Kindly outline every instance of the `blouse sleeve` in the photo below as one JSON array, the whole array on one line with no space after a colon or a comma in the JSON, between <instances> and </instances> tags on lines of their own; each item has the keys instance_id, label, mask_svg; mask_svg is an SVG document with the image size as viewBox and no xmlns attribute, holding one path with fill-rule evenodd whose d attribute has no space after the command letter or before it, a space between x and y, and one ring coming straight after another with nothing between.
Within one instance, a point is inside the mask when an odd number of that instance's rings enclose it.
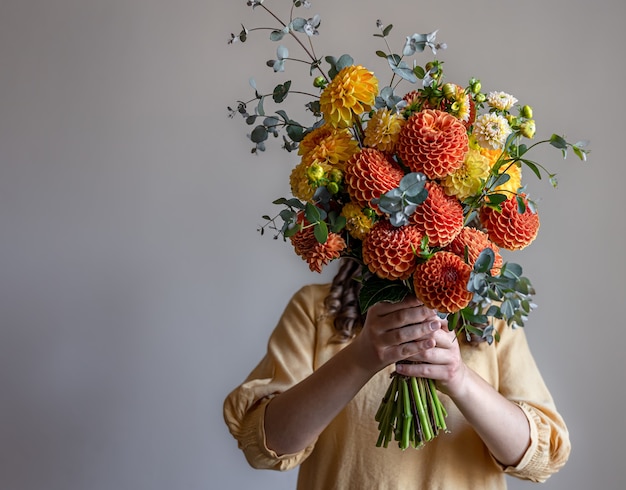
<instances>
[{"instance_id":1,"label":"blouse sleeve","mask_svg":"<svg viewBox=\"0 0 626 490\"><path fill-rule=\"evenodd\" d=\"M541 483L566 464L571 448L568 430L563 419L557 411L555 404L530 351L523 328L511 329L507 327L497 345L500 378L499 383L499 390L504 396L518 405L526 415L530 428L530 445L519 464L514 467L505 467L503 471L515 477Z\"/></svg>"},{"instance_id":2,"label":"blouse sleeve","mask_svg":"<svg viewBox=\"0 0 626 490\"><path fill-rule=\"evenodd\" d=\"M305 286L291 298L269 340L266 355L241 385L232 391L225 400L223 410L225 422L252 468L287 470L299 465L313 451L314 443L298 453L279 455L267 446L264 423L265 409L272 397L285 391L312 373L314 369L314 359L316 344L316 322L318 305L323 301L319 287Z\"/></svg>"}]
</instances>

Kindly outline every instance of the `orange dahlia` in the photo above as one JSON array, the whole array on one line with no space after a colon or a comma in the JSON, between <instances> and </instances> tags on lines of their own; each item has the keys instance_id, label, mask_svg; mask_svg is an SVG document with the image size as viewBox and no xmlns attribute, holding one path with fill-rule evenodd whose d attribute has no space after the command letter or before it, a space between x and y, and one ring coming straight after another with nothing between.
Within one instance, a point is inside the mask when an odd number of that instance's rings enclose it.
<instances>
[{"instance_id":1,"label":"orange dahlia","mask_svg":"<svg viewBox=\"0 0 626 490\"><path fill-rule=\"evenodd\" d=\"M319 243L314 235L313 227L309 227L301 228L294 236L290 237L295 253L308 263L310 270L320 273L325 265L334 259L338 258L347 245L341 236L335 233L330 232L325 243ZM298 223L306 225L307 223L301 212L298 218Z\"/></svg>"},{"instance_id":2,"label":"orange dahlia","mask_svg":"<svg viewBox=\"0 0 626 490\"><path fill-rule=\"evenodd\" d=\"M418 265L413 276L414 289L417 296L429 307L445 313L453 313L462 309L470 303L473 295L467 288L472 268L457 255L451 252L439 251L425 262Z\"/></svg>"},{"instance_id":3,"label":"orange dahlia","mask_svg":"<svg viewBox=\"0 0 626 490\"><path fill-rule=\"evenodd\" d=\"M376 223L364 239L362 245L362 254L364 263L368 266L369 270L380 278L394 280L398 279L403 280L410 278L417 264L417 257L414 250L419 249L422 238L421 232L414 226L410 225L395 227L387 220L381 220Z\"/></svg>"},{"instance_id":4,"label":"orange dahlia","mask_svg":"<svg viewBox=\"0 0 626 490\"><path fill-rule=\"evenodd\" d=\"M493 266L491 270L491 275L496 275L502 266L503 260L499 250L498 246L491 242L487 234L482 231L475 228L468 227L464 227L461 231L446 248L446 250L454 253L460 257L465 259L465 254L467 249L467 257L469 265L473 267L475 262L480 254L485 248L489 248L494 252L495 258Z\"/></svg>"},{"instance_id":5,"label":"orange dahlia","mask_svg":"<svg viewBox=\"0 0 626 490\"><path fill-rule=\"evenodd\" d=\"M438 184L431 181L427 181L425 187L428 192L428 196L424 202L418 206L411 218L413 223L428 237L429 245L434 246L445 246L449 244L462 229L464 218L462 205L456 198L445 194L443 188Z\"/></svg>"},{"instance_id":6,"label":"orange dahlia","mask_svg":"<svg viewBox=\"0 0 626 490\"><path fill-rule=\"evenodd\" d=\"M372 72L361 66L352 65L341 69L320 95L320 108L326 122L334 127L349 127L354 122L355 118L368 111L374 106L375 98L378 93L378 81Z\"/></svg>"},{"instance_id":7,"label":"orange dahlia","mask_svg":"<svg viewBox=\"0 0 626 490\"><path fill-rule=\"evenodd\" d=\"M365 148L348 160L345 167L344 182L352 200L362 207L370 207L377 209L375 205L371 204L371 200L397 187L404 175L402 169L382 152L371 148Z\"/></svg>"},{"instance_id":8,"label":"orange dahlia","mask_svg":"<svg viewBox=\"0 0 626 490\"><path fill-rule=\"evenodd\" d=\"M540 222L538 214L532 211L528 205L528 202L525 194L520 194L526 206L523 214L519 212L517 200L516 196L512 196L501 204L501 212L489 207L483 207L479 214L481 223L486 230L491 240L500 247L509 250L521 250L530 244L536 237L540 226Z\"/></svg>"},{"instance_id":9,"label":"orange dahlia","mask_svg":"<svg viewBox=\"0 0 626 490\"><path fill-rule=\"evenodd\" d=\"M397 148L397 152L403 163L415 172L421 172L431 179L436 179L444 177L452 173L461 167L468 148L468 138L465 126L460 120L445 111L426 109L411 116L400 132Z\"/></svg>"}]
</instances>

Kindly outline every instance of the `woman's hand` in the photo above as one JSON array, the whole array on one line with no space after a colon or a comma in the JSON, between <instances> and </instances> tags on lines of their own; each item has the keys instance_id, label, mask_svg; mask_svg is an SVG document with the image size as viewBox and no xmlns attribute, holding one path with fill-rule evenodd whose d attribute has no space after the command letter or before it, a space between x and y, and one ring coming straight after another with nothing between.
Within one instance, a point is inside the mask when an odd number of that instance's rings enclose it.
<instances>
[{"instance_id":1,"label":"woman's hand","mask_svg":"<svg viewBox=\"0 0 626 490\"><path fill-rule=\"evenodd\" d=\"M418 298L411 296L398 303L382 302L372 306L368 311L364 327L353 343L355 348L359 349L359 359L367 369L376 372L394 363L405 360L425 362L425 357L440 358L442 356L433 356L429 352L436 348L438 338L442 343L447 336L442 327L448 323L438 317L436 311L426 307ZM446 346L451 342L446 341Z\"/></svg>"}]
</instances>

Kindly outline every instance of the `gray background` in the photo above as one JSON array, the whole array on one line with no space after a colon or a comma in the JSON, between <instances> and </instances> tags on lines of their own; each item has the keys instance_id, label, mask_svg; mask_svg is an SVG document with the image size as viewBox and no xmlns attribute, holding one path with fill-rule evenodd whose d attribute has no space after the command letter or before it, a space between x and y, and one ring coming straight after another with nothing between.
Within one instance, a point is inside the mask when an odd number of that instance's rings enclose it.
<instances>
[{"instance_id":1,"label":"gray background","mask_svg":"<svg viewBox=\"0 0 626 490\"><path fill-rule=\"evenodd\" d=\"M221 413L222 400L261 358L267 337L292 291L304 283L328 280L334 267L317 277L283 243L257 233L261 214L275 211L270 200L288 193L287 177L296 157L276 149L252 158L242 121L228 119L226 106L251 94L246 80L253 75L265 90L290 76L296 84L302 67L291 63L286 74L276 78L264 64L276 49L263 32L244 45L226 46L227 37L241 25L272 25L268 17L245 6L244 0L0 0L0 489L5 490L114 490L291 489L296 475L250 470L224 426ZM538 307L526 329L541 369L570 428L573 450L569 464L543 487L547 489L623 489L626 485L623 447L626 431L624 420L624 217L626 169L621 151L624 138L624 58L626 5L622 0L432 1L318 0L309 12L322 14L321 36L315 40L319 53L339 55L347 51L369 68L386 73L384 63L372 54L383 47L372 35L376 18L394 24L394 48L400 50L405 35L437 28L450 48L441 54L449 80L463 84L473 75L482 79L484 90L505 90L534 107L540 138L557 131L573 140L590 138L593 152L587 164L544 149L534 155L561 176L558 190L529 178L531 193L539 200L542 228L536 243L516 257L536 286ZM283 14L288 0L265 1ZM511 481L511 489L529 488L528 484Z\"/></svg>"}]
</instances>

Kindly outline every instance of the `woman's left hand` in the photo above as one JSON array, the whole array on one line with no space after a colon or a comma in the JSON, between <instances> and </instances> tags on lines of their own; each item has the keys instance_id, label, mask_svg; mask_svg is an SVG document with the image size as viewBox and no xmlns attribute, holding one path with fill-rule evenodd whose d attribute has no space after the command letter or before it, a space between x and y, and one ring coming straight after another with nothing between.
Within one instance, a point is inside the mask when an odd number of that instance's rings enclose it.
<instances>
[{"instance_id":1,"label":"woman's left hand","mask_svg":"<svg viewBox=\"0 0 626 490\"><path fill-rule=\"evenodd\" d=\"M462 389L465 375L467 369L462 359L459 346L459 342L454 331L448 331L447 320L441 320L441 328L433 332L431 339L423 344L424 348L417 354L408 359L409 363L397 364L396 369L398 373L409 376L428 378L435 380L439 389L443 392L451 396Z\"/></svg>"}]
</instances>

